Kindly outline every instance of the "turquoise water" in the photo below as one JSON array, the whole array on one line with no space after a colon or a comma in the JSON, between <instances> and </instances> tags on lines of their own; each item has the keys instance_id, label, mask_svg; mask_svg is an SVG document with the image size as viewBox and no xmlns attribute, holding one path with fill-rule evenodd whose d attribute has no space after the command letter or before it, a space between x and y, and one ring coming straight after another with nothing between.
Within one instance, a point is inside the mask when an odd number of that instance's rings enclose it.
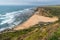
<instances>
[{"instance_id":1,"label":"turquoise water","mask_svg":"<svg viewBox=\"0 0 60 40\"><path fill-rule=\"evenodd\" d=\"M0 6L0 31L5 30L3 29L11 28L25 21L26 20L33 14L34 10L32 8L36 7L34 6Z\"/></svg>"},{"instance_id":2,"label":"turquoise water","mask_svg":"<svg viewBox=\"0 0 60 40\"><path fill-rule=\"evenodd\" d=\"M0 14L3 14L15 11L21 10L34 7L35 6L0 6Z\"/></svg>"}]
</instances>

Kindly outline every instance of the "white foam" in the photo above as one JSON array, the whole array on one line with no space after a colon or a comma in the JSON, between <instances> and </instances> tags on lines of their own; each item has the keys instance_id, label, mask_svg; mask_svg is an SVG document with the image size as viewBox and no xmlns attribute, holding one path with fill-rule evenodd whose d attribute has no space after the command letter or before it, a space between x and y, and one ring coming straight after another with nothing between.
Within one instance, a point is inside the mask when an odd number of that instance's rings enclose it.
<instances>
[{"instance_id":1,"label":"white foam","mask_svg":"<svg viewBox=\"0 0 60 40\"><path fill-rule=\"evenodd\" d=\"M5 17L0 18L0 19L4 19L3 20L0 24L1 25L5 24L6 23L11 23L13 20L14 16L9 14L10 15L4 15Z\"/></svg>"},{"instance_id":2,"label":"white foam","mask_svg":"<svg viewBox=\"0 0 60 40\"><path fill-rule=\"evenodd\" d=\"M0 19L4 19L3 20L0 24L1 25L5 24L6 23L12 23L14 21L14 17L20 15L21 13L19 12L28 12L29 10L30 9L25 9L21 11L10 12L12 13L6 13L5 15L1 15L0 13L0 16L2 16Z\"/></svg>"},{"instance_id":3,"label":"white foam","mask_svg":"<svg viewBox=\"0 0 60 40\"><path fill-rule=\"evenodd\" d=\"M1 28L0 31L2 31L6 29L7 28Z\"/></svg>"},{"instance_id":4,"label":"white foam","mask_svg":"<svg viewBox=\"0 0 60 40\"><path fill-rule=\"evenodd\" d=\"M17 22L14 22L15 25L17 25L23 21L21 20Z\"/></svg>"},{"instance_id":5,"label":"white foam","mask_svg":"<svg viewBox=\"0 0 60 40\"><path fill-rule=\"evenodd\" d=\"M14 12L4 14L6 15L1 15L0 13L0 19L4 19L3 20L0 24L1 25L5 24L6 23L11 25L8 27L7 28L11 28L15 26L16 24L17 25L23 21L21 20L17 22L13 22L15 21L15 17L17 17L21 15L21 14L25 15L28 13L26 12L31 12L33 10L25 9L23 10L16 11ZM0 30L1 31L3 30L6 29L6 27L1 29ZM13 25L14 23L15 25ZM24 14L24 13L25 13L26 14Z\"/></svg>"}]
</instances>

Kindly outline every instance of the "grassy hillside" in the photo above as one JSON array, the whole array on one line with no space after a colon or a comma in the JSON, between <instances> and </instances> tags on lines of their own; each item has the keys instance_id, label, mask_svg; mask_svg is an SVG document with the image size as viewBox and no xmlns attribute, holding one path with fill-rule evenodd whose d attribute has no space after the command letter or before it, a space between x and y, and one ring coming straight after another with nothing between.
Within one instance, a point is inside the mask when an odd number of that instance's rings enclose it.
<instances>
[{"instance_id":1,"label":"grassy hillside","mask_svg":"<svg viewBox=\"0 0 60 40\"><path fill-rule=\"evenodd\" d=\"M55 17L55 16L59 18L59 20L57 22L51 23L46 25L42 24L39 23L35 25L28 29L21 30L17 31L4 33L0 34L0 40L60 40L60 12L60 8L56 7L38 7L40 8L36 8L38 9L34 11L38 11L41 10L41 15L39 12L39 16L40 15L51 17ZM42 11L42 9L43 9L43 10Z\"/></svg>"}]
</instances>

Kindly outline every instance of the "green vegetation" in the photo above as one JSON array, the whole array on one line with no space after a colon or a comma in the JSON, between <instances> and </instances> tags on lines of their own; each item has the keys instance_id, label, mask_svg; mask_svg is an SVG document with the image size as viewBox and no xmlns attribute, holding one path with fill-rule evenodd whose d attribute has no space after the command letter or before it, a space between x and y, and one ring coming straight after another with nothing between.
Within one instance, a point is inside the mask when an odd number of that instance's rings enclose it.
<instances>
[{"instance_id":1,"label":"green vegetation","mask_svg":"<svg viewBox=\"0 0 60 40\"><path fill-rule=\"evenodd\" d=\"M54 7L45 7L47 8L43 8L48 12L50 12L47 14L51 14L50 17L51 15L55 16L60 17L60 8Z\"/></svg>"},{"instance_id":2,"label":"green vegetation","mask_svg":"<svg viewBox=\"0 0 60 40\"><path fill-rule=\"evenodd\" d=\"M55 23L47 25L44 26L43 24L42 28L39 23L37 24L32 27L28 29L17 31L13 32L9 32L1 34L0 35L0 40L40 40L41 38L41 40L45 37L46 37L48 33L49 35L48 30L53 30L51 29L47 29L50 28L50 25L52 28Z\"/></svg>"},{"instance_id":3,"label":"green vegetation","mask_svg":"<svg viewBox=\"0 0 60 40\"><path fill-rule=\"evenodd\" d=\"M60 40L60 26L55 33L54 31L54 33L50 38L49 36L49 40Z\"/></svg>"},{"instance_id":4,"label":"green vegetation","mask_svg":"<svg viewBox=\"0 0 60 40\"><path fill-rule=\"evenodd\" d=\"M0 40L17 40L18 37L26 34L29 32L33 31L35 28L33 27L28 29L17 31L13 32L9 32L0 34Z\"/></svg>"},{"instance_id":5,"label":"green vegetation","mask_svg":"<svg viewBox=\"0 0 60 40\"><path fill-rule=\"evenodd\" d=\"M28 29L21 30L13 32L9 32L0 34L0 40L60 40L60 7L59 9L56 5L56 7L42 7L44 10L44 12L43 12L45 16L54 17L55 17L55 16L59 18L59 21L56 22L48 25L42 25L44 24L40 25L39 23L35 25Z\"/></svg>"},{"instance_id":6,"label":"green vegetation","mask_svg":"<svg viewBox=\"0 0 60 40\"><path fill-rule=\"evenodd\" d=\"M56 35L53 36L52 37L50 35L54 33L54 31L56 31L57 29L55 29L56 28L55 26L57 26L55 25L57 23L49 24L49 25L44 26L38 29L32 33L31 33L22 40L57 40L58 39ZM59 25L58 23L57 25ZM52 27L55 27L55 28ZM53 25L54 25L54 26ZM58 34L59 35L59 34ZM50 38L51 37L51 38Z\"/></svg>"}]
</instances>

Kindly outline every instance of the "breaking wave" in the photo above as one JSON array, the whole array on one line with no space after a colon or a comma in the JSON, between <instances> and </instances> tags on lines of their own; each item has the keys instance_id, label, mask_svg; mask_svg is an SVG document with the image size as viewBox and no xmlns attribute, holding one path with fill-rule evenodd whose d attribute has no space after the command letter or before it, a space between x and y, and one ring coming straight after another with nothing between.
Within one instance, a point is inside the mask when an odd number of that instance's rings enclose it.
<instances>
[{"instance_id":1,"label":"breaking wave","mask_svg":"<svg viewBox=\"0 0 60 40\"><path fill-rule=\"evenodd\" d=\"M2 31L8 28L11 28L25 21L26 20L33 14L34 10L33 11L30 7L30 9L26 9L17 11L4 14L5 15L0 14L0 31Z\"/></svg>"}]
</instances>

